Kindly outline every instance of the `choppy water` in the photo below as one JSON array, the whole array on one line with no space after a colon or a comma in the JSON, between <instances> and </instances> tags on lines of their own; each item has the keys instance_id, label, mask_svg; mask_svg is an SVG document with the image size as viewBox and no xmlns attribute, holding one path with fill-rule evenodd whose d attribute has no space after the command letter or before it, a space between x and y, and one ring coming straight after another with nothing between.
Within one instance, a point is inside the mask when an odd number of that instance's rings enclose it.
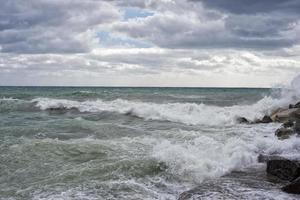
<instances>
[{"instance_id":1,"label":"choppy water","mask_svg":"<svg viewBox=\"0 0 300 200\"><path fill-rule=\"evenodd\" d=\"M178 88L106 88L32 87L0 87L0 199L177 199L180 193L196 186L200 185L203 199L297 199L296 196L285 194L279 190L281 183L270 181L264 175L264 165L256 162L257 155L261 153L283 154L291 156L299 154L300 148L300 139L296 138L280 141L275 138L274 133L279 124L242 125L236 123L236 117L244 116L250 119L260 118L273 108L287 104L299 97L290 91L284 93L267 89Z\"/></svg>"}]
</instances>

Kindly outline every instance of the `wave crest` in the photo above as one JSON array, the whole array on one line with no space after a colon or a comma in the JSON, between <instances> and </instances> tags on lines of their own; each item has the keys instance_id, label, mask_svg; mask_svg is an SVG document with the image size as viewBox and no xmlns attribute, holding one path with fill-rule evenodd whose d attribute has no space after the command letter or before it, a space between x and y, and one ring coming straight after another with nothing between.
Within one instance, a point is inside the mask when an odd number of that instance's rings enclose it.
<instances>
[{"instance_id":1,"label":"wave crest","mask_svg":"<svg viewBox=\"0 0 300 200\"><path fill-rule=\"evenodd\" d=\"M269 97L266 97L255 104L251 105L238 105L227 107L223 107L191 103L165 103L161 104L148 102L141 102L119 99L111 101L96 100L94 101L78 101L62 99L38 98L31 101L37 104L35 105L42 110L57 109L76 109L82 112L116 112L116 113L134 116L142 118L146 120L158 120L176 122L192 125L202 124L209 125L218 125L235 124L235 119L239 116L244 116L250 119L260 118L270 110L274 105L275 100Z\"/></svg>"}]
</instances>

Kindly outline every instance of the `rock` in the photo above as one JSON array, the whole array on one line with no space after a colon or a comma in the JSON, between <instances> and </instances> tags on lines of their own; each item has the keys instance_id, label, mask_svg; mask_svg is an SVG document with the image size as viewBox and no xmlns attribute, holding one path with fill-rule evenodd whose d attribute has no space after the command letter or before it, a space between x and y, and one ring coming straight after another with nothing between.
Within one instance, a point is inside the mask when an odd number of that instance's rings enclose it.
<instances>
[{"instance_id":1,"label":"rock","mask_svg":"<svg viewBox=\"0 0 300 200\"><path fill-rule=\"evenodd\" d=\"M239 117L235 120L239 123L249 123L249 121L244 117Z\"/></svg>"},{"instance_id":2,"label":"rock","mask_svg":"<svg viewBox=\"0 0 300 200\"><path fill-rule=\"evenodd\" d=\"M277 129L275 133L276 136L280 139L285 139L289 138L289 136L294 134L295 133L293 129L289 128L286 128L282 127L278 129Z\"/></svg>"},{"instance_id":3,"label":"rock","mask_svg":"<svg viewBox=\"0 0 300 200\"><path fill-rule=\"evenodd\" d=\"M293 112L291 117L296 120L300 120L300 108L299 108L294 112Z\"/></svg>"},{"instance_id":4,"label":"rock","mask_svg":"<svg viewBox=\"0 0 300 200\"><path fill-rule=\"evenodd\" d=\"M300 162L296 160L291 160L282 158L278 159L276 158L267 161L267 173L275 176L283 180L288 180L290 181L295 179L299 177L300 175Z\"/></svg>"},{"instance_id":5,"label":"rock","mask_svg":"<svg viewBox=\"0 0 300 200\"><path fill-rule=\"evenodd\" d=\"M281 125L285 128L290 128L294 126L294 122L291 120L289 120L285 122Z\"/></svg>"},{"instance_id":6,"label":"rock","mask_svg":"<svg viewBox=\"0 0 300 200\"><path fill-rule=\"evenodd\" d=\"M287 185L282 188L281 188L284 192L296 194L300 194L300 177L299 177Z\"/></svg>"},{"instance_id":7,"label":"rock","mask_svg":"<svg viewBox=\"0 0 300 200\"><path fill-rule=\"evenodd\" d=\"M261 123L269 123L273 122L273 121L270 116L266 115L262 118Z\"/></svg>"},{"instance_id":8,"label":"rock","mask_svg":"<svg viewBox=\"0 0 300 200\"><path fill-rule=\"evenodd\" d=\"M300 134L300 120L296 120L294 126L294 130L296 133Z\"/></svg>"},{"instance_id":9,"label":"rock","mask_svg":"<svg viewBox=\"0 0 300 200\"><path fill-rule=\"evenodd\" d=\"M289 104L289 109L295 108L294 107L294 105L293 104Z\"/></svg>"},{"instance_id":10,"label":"rock","mask_svg":"<svg viewBox=\"0 0 300 200\"><path fill-rule=\"evenodd\" d=\"M265 163L271 160L284 160L286 159L280 156L274 155L266 155L260 154L257 159L259 163Z\"/></svg>"},{"instance_id":11,"label":"rock","mask_svg":"<svg viewBox=\"0 0 300 200\"><path fill-rule=\"evenodd\" d=\"M64 114L68 112L76 112L80 111L76 108L70 107L72 108L62 107L52 107L45 110L52 114Z\"/></svg>"},{"instance_id":12,"label":"rock","mask_svg":"<svg viewBox=\"0 0 300 200\"><path fill-rule=\"evenodd\" d=\"M261 120L259 119L255 119L255 120L250 123L253 124L261 123Z\"/></svg>"},{"instance_id":13,"label":"rock","mask_svg":"<svg viewBox=\"0 0 300 200\"><path fill-rule=\"evenodd\" d=\"M276 114L282 111L286 110L287 109L279 108L277 109L275 109L275 110L271 112L270 116L273 122L274 121L276 120Z\"/></svg>"},{"instance_id":14,"label":"rock","mask_svg":"<svg viewBox=\"0 0 300 200\"><path fill-rule=\"evenodd\" d=\"M298 111L298 108L291 108L293 109L278 110L280 111L276 112L272 115L271 114L271 118L273 121L280 122L284 122L292 118L295 118L299 113L299 118L300 116L300 108Z\"/></svg>"},{"instance_id":15,"label":"rock","mask_svg":"<svg viewBox=\"0 0 300 200\"><path fill-rule=\"evenodd\" d=\"M295 104L294 107L295 108L300 108L300 102L299 102Z\"/></svg>"},{"instance_id":16,"label":"rock","mask_svg":"<svg viewBox=\"0 0 300 200\"><path fill-rule=\"evenodd\" d=\"M255 120L251 122L251 124L264 123L269 123L273 122L273 121L270 116L266 115L261 119L255 119Z\"/></svg>"}]
</instances>

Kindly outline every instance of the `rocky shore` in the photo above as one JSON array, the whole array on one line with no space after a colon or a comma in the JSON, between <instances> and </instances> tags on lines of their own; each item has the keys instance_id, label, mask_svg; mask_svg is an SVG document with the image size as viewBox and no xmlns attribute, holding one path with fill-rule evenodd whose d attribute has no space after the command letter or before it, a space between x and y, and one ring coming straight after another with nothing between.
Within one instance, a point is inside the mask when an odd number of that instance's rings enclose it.
<instances>
[{"instance_id":1,"label":"rocky shore","mask_svg":"<svg viewBox=\"0 0 300 200\"><path fill-rule=\"evenodd\" d=\"M300 199L300 151L298 158L286 158L281 156L273 155L258 155L258 163L266 163L266 175L277 179L284 182L284 186L280 188L284 192L294 194L298 194ZM292 136L300 137L300 101L295 104L291 104L285 108L278 108L272 111L270 115L266 115L262 118L251 121L244 117L239 117L236 119L238 123L250 124L265 123L281 123L281 126L276 130L274 134L280 140L284 140L289 138ZM198 199L197 195L201 189L201 186L195 188L188 191L184 192L179 196L179 200Z\"/></svg>"}]
</instances>

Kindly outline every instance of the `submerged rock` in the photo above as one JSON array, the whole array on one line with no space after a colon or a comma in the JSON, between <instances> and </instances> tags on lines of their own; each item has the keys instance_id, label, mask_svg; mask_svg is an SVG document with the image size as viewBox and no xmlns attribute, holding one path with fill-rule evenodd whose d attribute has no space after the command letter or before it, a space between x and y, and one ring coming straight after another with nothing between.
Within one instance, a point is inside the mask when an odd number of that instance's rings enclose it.
<instances>
[{"instance_id":1,"label":"submerged rock","mask_svg":"<svg viewBox=\"0 0 300 200\"><path fill-rule=\"evenodd\" d=\"M266 115L262 118L261 123L269 123L273 122L273 121L270 116Z\"/></svg>"},{"instance_id":2,"label":"submerged rock","mask_svg":"<svg viewBox=\"0 0 300 200\"><path fill-rule=\"evenodd\" d=\"M281 125L285 128L290 128L294 126L294 122L291 120L289 120L285 122Z\"/></svg>"},{"instance_id":3,"label":"submerged rock","mask_svg":"<svg viewBox=\"0 0 300 200\"><path fill-rule=\"evenodd\" d=\"M68 112L73 112L75 113L80 111L78 109L73 107L69 108L65 107L51 107L49 108L48 108L45 110L52 114L64 114Z\"/></svg>"},{"instance_id":4,"label":"submerged rock","mask_svg":"<svg viewBox=\"0 0 300 200\"><path fill-rule=\"evenodd\" d=\"M277 129L275 133L276 136L280 139L286 139L288 138L295 133L293 129L289 128L286 128L282 127L278 129Z\"/></svg>"},{"instance_id":5,"label":"submerged rock","mask_svg":"<svg viewBox=\"0 0 300 200\"><path fill-rule=\"evenodd\" d=\"M300 177L299 177L287 185L282 188L283 191L288 193L299 194L300 194Z\"/></svg>"},{"instance_id":6,"label":"submerged rock","mask_svg":"<svg viewBox=\"0 0 300 200\"><path fill-rule=\"evenodd\" d=\"M267 161L267 173L275 176L283 180L288 180L290 181L295 179L299 177L300 175L300 162L296 160L291 160L283 158L277 159L279 158L275 158Z\"/></svg>"},{"instance_id":7,"label":"submerged rock","mask_svg":"<svg viewBox=\"0 0 300 200\"><path fill-rule=\"evenodd\" d=\"M239 117L235 120L239 123L251 123L244 117Z\"/></svg>"}]
</instances>

